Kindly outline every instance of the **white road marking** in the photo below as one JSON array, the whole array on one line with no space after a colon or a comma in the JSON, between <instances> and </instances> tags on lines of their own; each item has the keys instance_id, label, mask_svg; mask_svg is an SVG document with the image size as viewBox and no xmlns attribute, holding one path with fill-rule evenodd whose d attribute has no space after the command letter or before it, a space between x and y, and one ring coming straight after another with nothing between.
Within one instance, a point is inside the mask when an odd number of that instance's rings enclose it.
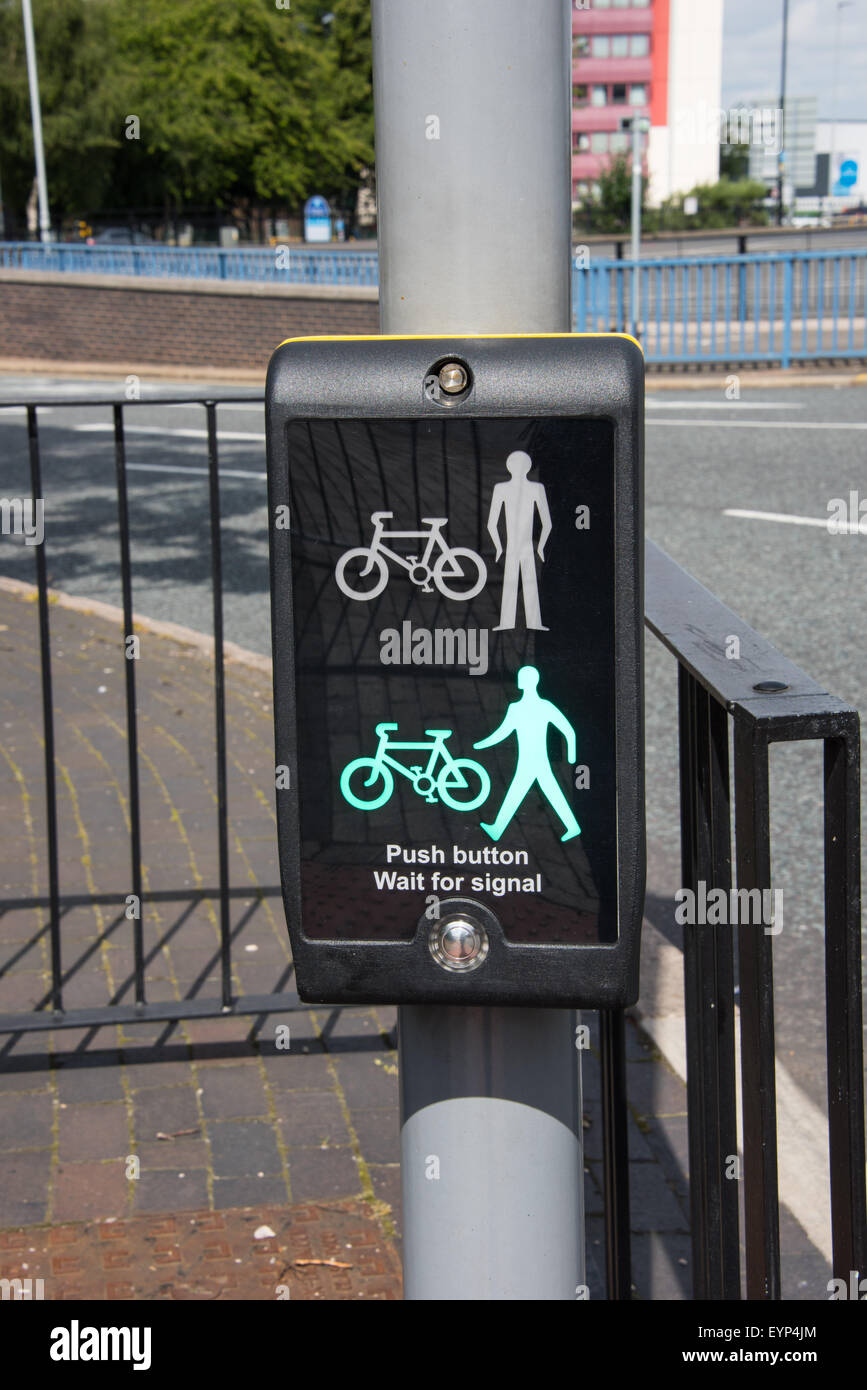
<instances>
[{"instance_id":1,"label":"white road marking","mask_svg":"<svg viewBox=\"0 0 867 1390\"><path fill-rule=\"evenodd\" d=\"M751 519L779 523L822 528L828 531L829 535L850 534L867 535L867 517L860 523L853 522L841 523L830 517L818 518L743 509L724 509L723 515L744 519ZM834 528L830 529L829 523L834 520Z\"/></svg>"},{"instance_id":2,"label":"white road marking","mask_svg":"<svg viewBox=\"0 0 867 1390\"><path fill-rule=\"evenodd\" d=\"M209 470L205 468L183 467L149 464L137 464L127 463L127 471L137 471L158 472L170 474L209 477ZM232 477L267 481L267 473L219 468L217 473L221 477Z\"/></svg>"},{"instance_id":3,"label":"white road marking","mask_svg":"<svg viewBox=\"0 0 867 1390\"><path fill-rule=\"evenodd\" d=\"M27 416L27 408L23 406L8 406L0 402L0 411L4 411L7 416ZM49 406L38 405L38 416L40 417L45 414L53 413L53 408Z\"/></svg>"},{"instance_id":4,"label":"white road marking","mask_svg":"<svg viewBox=\"0 0 867 1390\"><path fill-rule=\"evenodd\" d=\"M693 410L710 409L729 410L733 407L737 409L780 410L795 410L804 408L804 403L766 402L747 400L701 401L679 400L668 401L661 396L646 396L646 405L650 408L670 410Z\"/></svg>"},{"instance_id":5,"label":"white road marking","mask_svg":"<svg viewBox=\"0 0 867 1390\"><path fill-rule=\"evenodd\" d=\"M814 422L779 420L774 421L717 419L703 420L688 419L680 420L649 419L646 423L669 428L679 427L692 428L705 426L716 429L728 427L735 428L823 430L867 430L867 422Z\"/></svg>"},{"instance_id":6,"label":"white road marking","mask_svg":"<svg viewBox=\"0 0 867 1390\"><path fill-rule=\"evenodd\" d=\"M207 429L175 428L156 426L124 426L124 434L132 434L186 438L204 440L208 438ZM221 430L216 433L219 440L254 442L265 442L266 437L264 433ZM74 425L75 432L106 433L114 433L114 425L108 422Z\"/></svg>"}]
</instances>

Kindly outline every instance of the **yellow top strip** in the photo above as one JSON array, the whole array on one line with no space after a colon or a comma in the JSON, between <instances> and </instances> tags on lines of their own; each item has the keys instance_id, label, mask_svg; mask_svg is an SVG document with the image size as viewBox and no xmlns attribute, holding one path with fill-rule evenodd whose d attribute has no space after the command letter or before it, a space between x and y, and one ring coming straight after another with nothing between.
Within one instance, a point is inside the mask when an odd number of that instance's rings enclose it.
<instances>
[{"instance_id":1,"label":"yellow top strip","mask_svg":"<svg viewBox=\"0 0 867 1390\"><path fill-rule=\"evenodd\" d=\"M492 333L459 333L451 334L435 333L425 334L355 335L311 335L283 340L278 347L294 342L304 342L327 341L333 342L356 341L400 341L445 339L450 341L466 339L513 338L519 339L606 338L621 338L634 343L644 355L642 344L630 334L617 332L607 333L540 333L518 334Z\"/></svg>"}]
</instances>

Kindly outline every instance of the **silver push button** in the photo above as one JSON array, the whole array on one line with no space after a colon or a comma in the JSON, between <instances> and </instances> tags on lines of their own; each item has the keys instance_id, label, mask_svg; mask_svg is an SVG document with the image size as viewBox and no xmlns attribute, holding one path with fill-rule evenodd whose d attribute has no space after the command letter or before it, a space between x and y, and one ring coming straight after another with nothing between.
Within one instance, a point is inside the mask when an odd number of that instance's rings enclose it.
<instances>
[{"instance_id":1,"label":"silver push button","mask_svg":"<svg viewBox=\"0 0 867 1390\"><path fill-rule=\"evenodd\" d=\"M481 925L463 916L436 923L429 934L429 947L434 958L444 969L461 972L475 969L482 965L488 954L489 944L487 933Z\"/></svg>"}]
</instances>

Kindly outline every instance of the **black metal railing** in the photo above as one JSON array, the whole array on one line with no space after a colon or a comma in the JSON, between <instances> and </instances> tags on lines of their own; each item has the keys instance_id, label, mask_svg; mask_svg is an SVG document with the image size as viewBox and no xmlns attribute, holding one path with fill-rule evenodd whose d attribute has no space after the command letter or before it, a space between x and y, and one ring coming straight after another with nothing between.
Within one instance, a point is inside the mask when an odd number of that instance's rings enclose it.
<instances>
[{"instance_id":1,"label":"black metal railing","mask_svg":"<svg viewBox=\"0 0 867 1390\"><path fill-rule=\"evenodd\" d=\"M734 796L737 889L770 890L769 744L822 739L825 752L825 982L833 1265L836 1278L867 1268L861 982L859 719L856 711L827 693L739 619L652 543L647 544L646 623L679 662L682 885L695 890L700 880L728 892L732 886L731 809ZM772 941L767 934L743 925L738 928L736 973L732 932L709 927L685 934L684 953L691 1218L695 1299L741 1298L738 1186L724 1179L725 1157L737 1152L735 991L739 989L747 1298L780 1298ZM239 995L232 991L231 899L251 892L229 886L222 555L217 408L253 398L160 396L142 401L64 399L62 407L110 406L113 419L124 634L133 634L133 597L124 412L139 405L197 405L206 412L214 650L214 696L218 888L151 893L143 891L135 662L124 662L130 822L130 886L138 901L219 899L220 997L149 1002L141 916L133 922L135 1002L65 1010L60 910L76 903L117 905L117 895L62 895L59 870L50 612L45 543L35 546L44 741L48 896L0 901L0 909L48 907L52 990L42 1009L0 1015L1 1033L302 1010L294 993ZM631 1290L625 1029L623 1011L601 1011L603 1145L608 1297L628 1300ZM32 500L43 498L37 403L3 402L26 407ZM726 659L726 642L734 633L740 640L740 660ZM729 765L729 720L733 722L734 777ZM281 892L274 884L254 890L260 897Z\"/></svg>"},{"instance_id":2,"label":"black metal railing","mask_svg":"<svg viewBox=\"0 0 867 1390\"><path fill-rule=\"evenodd\" d=\"M125 704L128 775L130 890L137 902L219 900L220 998L187 998L177 1001L148 1001L146 997L146 965L142 912L132 918L134 1002L115 1002L99 1007L65 1009L61 919L63 909L78 903L118 905L116 895L63 896L60 885L54 714L47 544L34 545L38 612L45 778L47 896L0 901L0 911L23 907L48 907L51 981L49 1007L0 1015L0 1033L17 1033L129 1023L290 1012L301 1008L294 993L242 995L233 992L230 898L251 895L248 887L233 894L229 878L226 720L223 620L223 580L217 407L260 402L252 395L211 397L157 396L125 401L95 397L62 400L62 409L106 407L112 411L117 501L117 519L124 641L134 634L134 622L126 441L124 430L125 411L142 406L199 406L206 416L214 660L215 770L217 792L216 825L219 870L216 890L181 890L175 893L148 893L143 890L136 661L125 660ZM40 403L11 401L0 402L0 408L26 409L32 503L44 498L38 417ZM278 885L257 886L258 897L281 896Z\"/></svg>"},{"instance_id":3,"label":"black metal railing","mask_svg":"<svg viewBox=\"0 0 867 1390\"><path fill-rule=\"evenodd\" d=\"M860 725L857 711L834 697L771 646L650 541L646 549L646 625L678 661L682 884L695 893L701 881L730 895L735 865L738 892L771 889L769 744L820 739L824 746L824 851L826 1040L833 1274L845 1281L867 1267L867 1221L862 1023L860 846ZM726 1159L737 1152L735 994L739 990L746 1298L780 1299L780 1235L777 1148L773 958L771 935L742 920L737 930L737 972L731 927L705 926L683 934L693 1295L697 1300L741 1298L739 1184L726 1180ZM628 1165L623 1015L602 1018L603 1113L608 1297L630 1298ZM739 660L726 657L731 636L739 638ZM729 767L729 720L733 725L734 769ZM731 843L732 792L734 796L735 855Z\"/></svg>"}]
</instances>

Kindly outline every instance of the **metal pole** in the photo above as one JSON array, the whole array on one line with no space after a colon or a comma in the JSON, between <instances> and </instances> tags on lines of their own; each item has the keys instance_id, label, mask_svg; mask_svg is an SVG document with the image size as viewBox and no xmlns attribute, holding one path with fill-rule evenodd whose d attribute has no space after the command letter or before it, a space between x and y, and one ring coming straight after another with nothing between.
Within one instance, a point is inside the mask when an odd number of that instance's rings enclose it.
<instances>
[{"instance_id":1,"label":"metal pole","mask_svg":"<svg viewBox=\"0 0 867 1390\"><path fill-rule=\"evenodd\" d=\"M571 12L569 0L437 0L373 0L374 89L376 120L381 326L385 334L563 332L571 329ZM412 1300L574 1299L584 1279L580 1053L576 1049L576 1014L564 1010L404 1006L399 1020L405 1297Z\"/></svg>"},{"instance_id":2,"label":"metal pole","mask_svg":"<svg viewBox=\"0 0 867 1390\"><path fill-rule=\"evenodd\" d=\"M641 234L642 172L642 122L638 115L632 115L632 190L631 213L631 254L633 263L632 282L632 311L633 333L636 338L640 337L641 315L640 292L640 271L639 267Z\"/></svg>"},{"instance_id":3,"label":"metal pole","mask_svg":"<svg viewBox=\"0 0 867 1390\"><path fill-rule=\"evenodd\" d=\"M785 169L786 147L786 128L785 109L787 70L787 48L789 0L783 0L782 68L781 75L781 95L780 99L781 119L781 133L780 150L778 154L778 194L777 223L781 226L783 222L783 185Z\"/></svg>"},{"instance_id":4,"label":"metal pole","mask_svg":"<svg viewBox=\"0 0 867 1390\"><path fill-rule=\"evenodd\" d=\"M836 155L836 145L838 106L838 100L837 96L839 73L839 42L841 15L842 9L850 6L854 0L837 0L835 11L835 26L832 94L832 123L831 146L829 161L828 187L831 215L833 219L834 205L833 201L834 175L834 163Z\"/></svg>"},{"instance_id":5,"label":"metal pole","mask_svg":"<svg viewBox=\"0 0 867 1390\"><path fill-rule=\"evenodd\" d=\"M31 0L22 0L22 9L29 88L35 159L39 218L40 241L51 241L51 230L46 178L36 55L31 5Z\"/></svg>"}]
</instances>

